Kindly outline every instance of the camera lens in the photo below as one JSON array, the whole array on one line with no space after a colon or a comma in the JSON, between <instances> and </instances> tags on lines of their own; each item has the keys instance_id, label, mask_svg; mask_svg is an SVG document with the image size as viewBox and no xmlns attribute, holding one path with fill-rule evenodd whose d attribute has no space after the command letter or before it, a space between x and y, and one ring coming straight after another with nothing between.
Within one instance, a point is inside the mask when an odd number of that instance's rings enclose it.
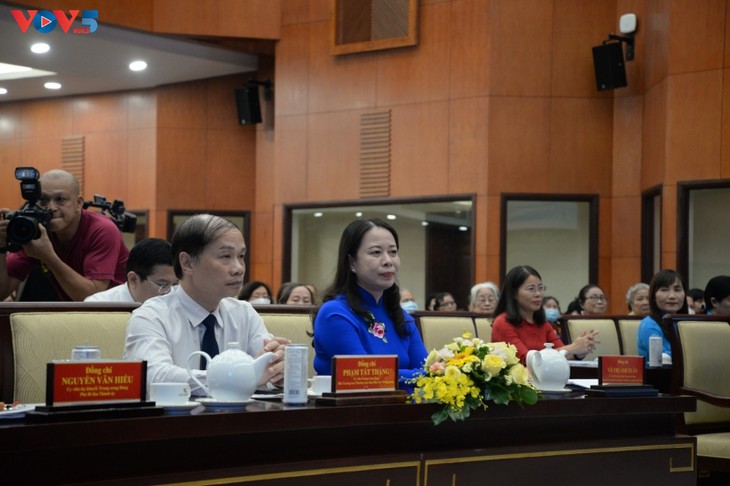
<instances>
[{"instance_id":1,"label":"camera lens","mask_svg":"<svg viewBox=\"0 0 730 486\"><path fill-rule=\"evenodd\" d=\"M7 234L8 242L23 245L40 236L38 228L38 221L32 218L24 216L17 216L8 223L7 228Z\"/></svg>"}]
</instances>

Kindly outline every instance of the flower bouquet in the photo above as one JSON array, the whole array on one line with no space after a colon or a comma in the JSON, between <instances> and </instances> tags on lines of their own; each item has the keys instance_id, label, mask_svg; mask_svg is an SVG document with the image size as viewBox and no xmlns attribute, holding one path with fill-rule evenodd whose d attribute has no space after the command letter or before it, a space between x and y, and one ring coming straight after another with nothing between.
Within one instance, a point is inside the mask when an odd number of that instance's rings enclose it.
<instances>
[{"instance_id":1,"label":"flower bouquet","mask_svg":"<svg viewBox=\"0 0 730 486\"><path fill-rule=\"evenodd\" d=\"M527 371L516 356L516 349L513 345L502 342L487 343L466 333L438 350L432 350L425 362L423 374L411 381L415 387L411 398L417 403L439 403L445 406L431 416L436 426L449 418L454 421L466 419L474 408L487 408L487 401L505 405L512 401L521 404L533 404L537 402L537 392L529 382Z\"/></svg>"}]
</instances>

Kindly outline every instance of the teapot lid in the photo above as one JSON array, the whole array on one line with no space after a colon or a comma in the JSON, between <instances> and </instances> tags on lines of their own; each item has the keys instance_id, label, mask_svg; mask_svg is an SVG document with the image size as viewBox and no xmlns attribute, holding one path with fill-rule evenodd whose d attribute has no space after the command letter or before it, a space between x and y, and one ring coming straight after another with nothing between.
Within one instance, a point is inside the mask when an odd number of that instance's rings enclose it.
<instances>
[{"instance_id":1,"label":"teapot lid","mask_svg":"<svg viewBox=\"0 0 730 486\"><path fill-rule=\"evenodd\" d=\"M554 347L554 343L544 343L545 348L548 349L552 349Z\"/></svg>"}]
</instances>

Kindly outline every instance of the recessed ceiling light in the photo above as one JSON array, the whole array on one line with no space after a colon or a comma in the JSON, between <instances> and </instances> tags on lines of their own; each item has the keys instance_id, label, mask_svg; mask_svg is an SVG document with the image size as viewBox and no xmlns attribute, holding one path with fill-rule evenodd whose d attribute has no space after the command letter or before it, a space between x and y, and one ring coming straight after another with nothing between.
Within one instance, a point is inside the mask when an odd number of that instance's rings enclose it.
<instances>
[{"instance_id":1,"label":"recessed ceiling light","mask_svg":"<svg viewBox=\"0 0 730 486\"><path fill-rule=\"evenodd\" d=\"M134 61L129 64L129 69L133 71L142 71L146 69L148 64L144 61L138 60L139 61Z\"/></svg>"},{"instance_id":2,"label":"recessed ceiling light","mask_svg":"<svg viewBox=\"0 0 730 486\"><path fill-rule=\"evenodd\" d=\"M398 217L397 216L393 214L389 214L385 217L389 220L394 220Z\"/></svg>"},{"instance_id":3,"label":"recessed ceiling light","mask_svg":"<svg viewBox=\"0 0 730 486\"><path fill-rule=\"evenodd\" d=\"M8 90L5 88L0 88L0 95L3 95L8 93Z\"/></svg>"},{"instance_id":4,"label":"recessed ceiling light","mask_svg":"<svg viewBox=\"0 0 730 486\"><path fill-rule=\"evenodd\" d=\"M460 225L459 230L463 232L468 231L469 228L466 226L461 226Z\"/></svg>"},{"instance_id":5,"label":"recessed ceiling light","mask_svg":"<svg viewBox=\"0 0 730 486\"><path fill-rule=\"evenodd\" d=\"M43 85L46 89L57 90L61 88L62 86L60 83L56 82L47 82Z\"/></svg>"},{"instance_id":6,"label":"recessed ceiling light","mask_svg":"<svg viewBox=\"0 0 730 486\"><path fill-rule=\"evenodd\" d=\"M359 218L362 217L363 213L361 212L356 212L355 215L355 217Z\"/></svg>"},{"instance_id":7,"label":"recessed ceiling light","mask_svg":"<svg viewBox=\"0 0 730 486\"><path fill-rule=\"evenodd\" d=\"M40 54L48 52L50 50L50 46L46 43L35 43L30 48L33 53Z\"/></svg>"},{"instance_id":8,"label":"recessed ceiling light","mask_svg":"<svg viewBox=\"0 0 730 486\"><path fill-rule=\"evenodd\" d=\"M316 212L312 215L316 218L319 218L323 216L323 213L321 212Z\"/></svg>"}]
</instances>

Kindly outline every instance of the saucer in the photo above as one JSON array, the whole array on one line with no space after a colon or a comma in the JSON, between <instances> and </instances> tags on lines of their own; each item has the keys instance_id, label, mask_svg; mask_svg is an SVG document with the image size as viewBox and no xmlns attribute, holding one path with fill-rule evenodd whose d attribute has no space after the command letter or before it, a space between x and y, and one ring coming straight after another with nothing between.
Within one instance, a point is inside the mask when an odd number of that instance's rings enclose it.
<instances>
[{"instance_id":1,"label":"saucer","mask_svg":"<svg viewBox=\"0 0 730 486\"><path fill-rule=\"evenodd\" d=\"M14 419L23 418L26 412L34 410L36 408L36 404L19 404L14 407L10 409L0 411L0 419Z\"/></svg>"},{"instance_id":2,"label":"saucer","mask_svg":"<svg viewBox=\"0 0 730 486\"><path fill-rule=\"evenodd\" d=\"M244 410L248 404L254 403L254 400L238 401L220 401L216 399L212 398L198 398L197 402L203 405L207 409L212 411L221 410Z\"/></svg>"},{"instance_id":3,"label":"saucer","mask_svg":"<svg viewBox=\"0 0 730 486\"><path fill-rule=\"evenodd\" d=\"M159 405L168 413L175 413L186 412L191 410L201 405L199 402L189 401L183 404L165 405Z\"/></svg>"},{"instance_id":4,"label":"saucer","mask_svg":"<svg viewBox=\"0 0 730 486\"><path fill-rule=\"evenodd\" d=\"M538 392L545 395L561 395L569 393L571 393L573 390L565 388L564 389L556 390L544 390L538 389Z\"/></svg>"}]
</instances>

